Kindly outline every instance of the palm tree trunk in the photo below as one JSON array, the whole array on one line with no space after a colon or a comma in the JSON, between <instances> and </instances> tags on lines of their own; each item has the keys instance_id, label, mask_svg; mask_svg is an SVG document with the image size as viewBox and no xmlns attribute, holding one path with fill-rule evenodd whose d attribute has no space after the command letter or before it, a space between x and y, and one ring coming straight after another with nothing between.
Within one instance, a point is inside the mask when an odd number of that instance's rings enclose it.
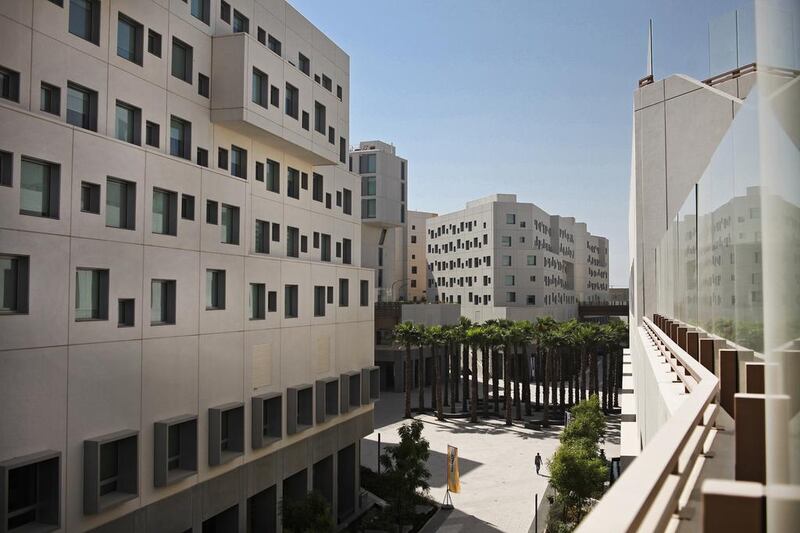
<instances>
[{"instance_id":1,"label":"palm tree trunk","mask_svg":"<svg viewBox=\"0 0 800 533\"><path fill-rule=\"evenodd\" d=\"M603 410L607 413L609 409L609 405L608 398L610 388L609 387L609 382L608 369L609 371L608 358L609 355L607 351L603 356Z\"/></svg>"},{"instance_id":2,"label":"palm tree trunk","mask_svg":"<svg viewBox=\"0 0 800 533\"><path fill-rule=\"evenodd\" d=\"M483 406L483 416L488 419L489 413L489 390L490 386L489 375L489 355L487 346L481 346L482 372Z\"/></svg>"},{"instance_id":3,"label":"palm tree trunk","mask_svg":"<svg viewBox=\"0 0 800 533\"><path fill-rule=\"evenodd\" d=\"M437 362L435 353L435 349L433 345L431 345L432 365L432 370L433 374L432 376L430 388L431 400L431 409L435 412L437 408L436 401L436 393L435 389L438 383L437 380L437 372L435 369Z\"/></svg>"},{"instance_id":4,"label":"palm tree trunk","mask_svg":"<svg viewBox=\"0 0 800 533\"><path fill-rule=\"evenodd\" d=\"M442 378L444 390L443 391L443 406L449 406L450 377L450 364L449 347L448 343L443 343L443 349L444 351L442 361L444 367L443 369Z\"/></svg>"},{"instance_id":5,"label":"palm tree trunk","mask_svg":"<svg viewBox=\"0 0 800 533\"><path fill-rule=\"evenodd\" d=\"M503 352L504 362L504 391L505 423L508 426L512 425L512 415L511 392L511 385L510 380L512 372L511 368L512 362L511 348L510 345L506 345Z\"/></svg>"},{"instance_id":6,"label":"palm tree trunk","mask_svg":"<svg viewBox=\"0 0 800 533\"><path fill-rule=\"evenodd\" d=\"M471 382L470 403L470 418L471 422L477 422L478 419L477 414L478 392L478 372L477 368L478 358L477 352L479 347L473 345L471 355L472 378Z\"/></svg>"},{"instance_id":7,"label":"palm tree trunk","mask_svg":"<svg viewBox=\"0 0 800 533\"><path fill-rule=\"evenodd\" d=\"M411 396L412 374L412 369L411 346L407 344L406 347L406 351L404 375L405 403L404 414L404 418L412 418L411 409Z\"/></svg>"},{"instance_id":8,"label":"palm tree trunk","mask_svg":"<svg viewBox=\"0 0 800 533\"><path fill-rule=\"evenodd\" d=\"M527 351L527 344L523 346L524 376L523 380L524 384L523 393L523 397L525 404L525 412L526 416L532 416L530 381L531 372L530 367L531 359Z\"/></svg>"},{"instance_id":9,"label":"palm tree trunk","mask_svg":"<svg viewBox=\"0 0 800 533\"><path fill-rule=\"evenodd\" d=\"M422 413L425 409L424 401L425 381L425 368L424 347L419 345L418 350L418 404L419 412Z\"/></svg>"},{"instance_id":10,"label":"palm tree trunk","mask_svg":"<svg viewBox=\"0 0 800 533\"><path fill-rule=\"evenodd\" d=\"M459 389L458 384L459 370L459 366L458 354L451 343L450 347L451 371L451 412L455 413L456 409L456 405L459 399Z\"/></svg>"},{"instance_id":11,"label":"palm tree trunk","mask_svg":"<svg viewBox=\"0 0 800 533\"><path fill-rule=\"evenodd\" d=\"M548 352L550 350L545 350L543 363L544 369L542 374L543 392L543 419L542 423L543 427L549 427L549 382L551 371L551 357Z\"/></svg>"},{"instance_id":12,"label":"palm tree trunk","mask_svg":"<svg viewBox=\"0 0 800 533\"><path fill-rule=\"evenodd\" d=\"M433 370L433 378L435 390L434 393L436 418L439 420L443 420L443 410L442 387L440 381L440 361L439 356L436 352L435 346L431 345L431 349L434 361Z\"/></svg>"},{"instance_id":13,"label":"palm tree trunk","mask_svg":"<svg viewBox=\"0 0 800 533\"><path fill-rule=\"evenodd\" d=\"M541 351L537 345L537 350L536 355L534 361L535 374L534 378L535 382L535 406L538 411L541 407L541 379L543 372L543 365L541 359Z\"/></svg>"},{"instance_id":14,"label":"palm tree trunk","mask_svg":"<svg viewBox=\"0 0 800 533\"><path fill-rule=\"evenodd\" d=\"M522 373L522 367L521 354L518 346L515 346L515 389L516 411L516 418L521 421L522 417L522 379L521 381Z\"/></svg>"},{"instance_id":15,"label":"palm tree trunk","mask_svg":"<svg viewBox=\"0 0 800 533\"><path fill-rule=\"evenodd\" d=\"M575 384L576 374L574 370L575 364L575 355L574 350L571 350L569 362L569 371L567 379L568 385L568 405L573 407L575 398Z\"/></svg>"},{"instance_id":16,"label":"palm tree trunk","mask_svg":"<svg viewBox=\"0 0 800 533\"><path fill-rule=\"evenodd\" d=\"M463 388L462 392L463 396L462 401L462 411L467 412L467 404L469 396L469 347L466 345L461 345L462 355L462 376Z\"/></svg>"},{"instance_id":17,"label":"palm tree trunk","mask_svg":"<svg viewBox=\"0 0 800 533\"><path fill-rule=\"evenodd\" d=\"M586 400L586 352L585 347L581 346L580 363L579 386L579 397L580 401Z\"/></svg>"},{"instance_id":18,"label":"palm tree trunk","mask_svg":"<svg viewBox=\"0 0 800 533\"><path fill-rule=\"evenodd\" d=\"M592 351L590 359L591 390L591 394L598 394L599 385L598 382L598 364L596 351Z\"/></svg>"},{"instance_id":19,"label":"palm tree trunk","mask_svg":"<svg viewBox=\"0 0 800 533\"><path fill-rule=\"evenodd\" d=\"M499 357L498 352L495 348L490 348L490 358L492 362L492 371L493 393L494 413L499 417L499 377L501 373L499 367Z\"/></svg>"}]
</instances>

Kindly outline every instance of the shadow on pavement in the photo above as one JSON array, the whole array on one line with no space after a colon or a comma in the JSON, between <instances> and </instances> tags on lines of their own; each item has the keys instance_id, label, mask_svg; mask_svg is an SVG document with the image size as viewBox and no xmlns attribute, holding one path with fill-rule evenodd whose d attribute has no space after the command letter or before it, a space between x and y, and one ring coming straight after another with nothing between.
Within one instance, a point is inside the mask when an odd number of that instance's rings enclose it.
<instances>
[{"instance_id":1,"label":"shadow on pavement","mask_svg":"<svg viewBox=\"0 0 800 533\"><path fill-rule=\"evenodd\" d=\"M483 521L472 515L469 515L457 509L450 510L440 510L420 531L420 533L431 533L435 532L444 533L498 533L502 531L493 525Z\"/></svg>"}]
</instances>

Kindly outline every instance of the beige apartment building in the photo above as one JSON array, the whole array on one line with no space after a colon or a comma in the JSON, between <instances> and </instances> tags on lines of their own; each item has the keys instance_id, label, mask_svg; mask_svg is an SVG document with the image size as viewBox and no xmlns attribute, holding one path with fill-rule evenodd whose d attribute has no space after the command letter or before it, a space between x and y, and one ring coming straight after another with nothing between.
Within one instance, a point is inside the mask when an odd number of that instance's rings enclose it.
<instances>
[{"instance_id":1,"label":"beige apartment building","mask_svg":"<svg viewBox=\"0 0 800 533\"><path fill-rule=\"evenodd\" d=\"M359 511L359 442L372 431L372 401L377 397L379 378L374 364L372 271L361 267L361 178L347 171L350 85L348 55L284 0L4 0L0 5L0 268L3 272L0 327L0 531L281 531L279 503L317 489L327 498L340 525Z\"/></svg>"},{"instance_id":2,"label":"beige apartment building","mask_svg":"<svg viewBox=\"0 0 800 533\"><path fill-rule=\"evenodd\" d=\"M427 255L427 241L426 220L438 216L434 213L415 211L407 211L407 258L408 300L414 302L427 302L427 289L432 286L433 280L432 271L428 268Z\"/></svg>"}]
</instances>

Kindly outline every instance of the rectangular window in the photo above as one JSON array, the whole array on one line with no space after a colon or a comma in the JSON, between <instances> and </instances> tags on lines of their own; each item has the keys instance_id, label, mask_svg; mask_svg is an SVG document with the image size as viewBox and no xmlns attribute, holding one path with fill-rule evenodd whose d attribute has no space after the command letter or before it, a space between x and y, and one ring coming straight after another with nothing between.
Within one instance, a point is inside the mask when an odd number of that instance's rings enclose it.
<instances>
[{"instance_id":1,"label":"rectangular window","mask_svg":"<svg viewBox=\"0 0 800 533\"><path fill-rule=\"evenodd\" d=\"M267 308L268 312L277 312L277 291L269 291L267 297Z\"/></svg>"},{"instance_id":2,"label":"rectangular window","mask_svg":"<svg viewBox=\"0 0 800 533\"><path fill-rule=\"evenodd\" d=\"M100 24L100 0L70 0L69 15L69 32L94 44L99 46Z\"/></svg>"},{"instance_id":3,"label":"rectangular window","mask_svg":"<svg viewBox=\"0 0 800 533\"><path fill-rule=\"evenodd\" d=\"M265 30L261 27L259 26L257 29L257 39L259 43L266 46L267 35Z\"/></svg>"},{"instance_id":4,"label":"rectangular window","mask_svg":"<svg viewBox=\"0 0 800 533\"><path fill-rule=\"evenodd\" d=\"M208 168L208 152L206 149L198 147L196 155L196 161L197 165Z\"/></svg>"},{"instance_id":5,"label":"rectangular window","mask_svg":"<svg viewBox=\"0 0 800 533\"><path fill-rule=\"evenodd\" d=\"M278 162L267 159L267 179L266 186L267 190L276 193L280 193L280 165Z\"/></svg>"},{"instance_id":6,"label":"rectangular window","mask_svg":"<svg viewBox=\"0 0 800 533\"><path fill-rule=\"evenodd\" d=\"M100 212L100 185L94 183L82 181L81 186L81 211L86 213L99 214Z\"/></svg>"},{"instance_id":7,"label":"rectangular window","mask_svg":"<svg viewBox=\"0 0 800 533\"><path fill-rule=\"evenodd\" d=\"M231 175L244 179L247 179L247 151L232 144L231 149Z\"/></svg>"},{"instance_id":8,"label":"rectangular window","mask_svg":"<svg viewBox=\"0 0 800 533\"><path fill-rule=\"evenodd\" d=\"M153 55L157 57L161 58L162 54L162 41L161 34L149 28L148 33L148 52Z\"/></svg>"},{"instance_id":9,"label":"rectangular window","mask_svg":"<svg viewBox=\"0 0 800 533\"><path fill-rule=\"evenodd\" d=\"M230 24L231 20L231 8L229 4L225 0L221 0L220 11L220 18L226 23Z\"/></svg>"},{"instance_id":10,"label":"rectangular window","mask_svg":"<svg viewBox=\"0 0 800 533\"><path fill-rule=\"evenodd\" d=\"M322 233L321 236L321 261L331 262L331 235Z\"/></svg>"},{"instance_id":11,"label":"rectangular window","mask_svg":"<svg viewBox=\"0 0 800 533\"><path fill-rule=\"evenodd\" d=\"M527 265L530 266L536 266L536 256L534 255L528 255L527 258Z\"/></svg>"},{"instance_id":12,"label":"rectangular window","mask_svg":"<svg viewBox=\"0 0 800 533\"><path fill-rule=\"evenodd\" d=\"M146 120L146 144L153 147L158 148L160 147L160 125Z\"/></svg>"},{"instance_id":13,"label":"rectangular window","mask_svg":"<svg viewBox=\"0 0 800 533\"><path fill-rule=\"evenodd\" d=\"M332 92L332 81L327 75L323 74L322 77L322 86L327 90Z\"/></svg>"},{"instance_id":14,"label":"rectangular window","mask_svg":"<svg viewBox=\"0 0 800 533\"><path fill-rule=\"evenodd\" d=\"M349 279L345 278L339 278L339 307L349 307Z\"/></svg>"},{"instance_id":15,"label":"rectangular window","mask_svg":"<svg viewBox=\"0 0 800 533\"><path fill-rule=\"evenodd\" d=\"M301 238L300 245L300 249L301 253L307 253L308 251L308 240L306 235L302 235Z\"/></svg>"},{"instance_id":16,"label":"rectangular window","mask_svg":"<svg viewBox=\"0 0 800 533\"><path fill-rule=\"evenodd\" d=\"M360 306L369 306L369 285L367 280L360 280Z\"/></svg>"},{"instance_id":17,"label":"rectangular window","mask_svg":"<svg viewBox=\"0 0 800 533\"><path fill-rule=\"evenodd\" d=\"M189 45L173 36L172 45L172 66L171 71L173 76L186 82L192 85L192 78L193 48Z\"/></svg>"},{"instance_id":18,"label":"rectangular window","mask_svg":"<svg viewBox=\"0 0 800 533\"><path fill-rule=\"evenodd\" d=\"M299 92L297 88L286 82L285 107L285 114L296 119L298 118L299 102Z\"/></svg>"},{"instance_id":19,"label":"rectangular window","mask_svg":"<svg viewBox=\"0 0 800 533\"><path fill-rule=\"evenodd\" d=\"M267 44L268 48L275 53L280 56L282 55L282 46L280 41L275 38L269 34Z\"/></svg>"},{"instance_id":20,"label":"rectangular window","mask_svg":"<svg viewBox=\"0 0 800 533\"><path fill-rule=\"evenodd\" d=\"M287 256L292 257L299 257L299 229L291 226L287 226Z\"/></svg>"},{"instance_id":21,"label":"rectangular window","mask_svg":"<svg viewBox=\"0 0 800 533\"><path fill-rule=\"evenodd\" d=\"M233 16L233 33L249 33L249 19L239 12L234 9Z\"/></svg>"},{"instance_id":22,"label":"rectangular window","mask_svg":"<svg viewBox=\"0 0 800 533\"><path fill-rule=\"evenodd\" d=\"M362 219L368 219L376 217L376 199L362 199Z\"/></svg>"},{"instance_id":23,"label":"rectangular window","mask_svg":"<svg viewBox=\"0 0 800 533\"><path fill-rule=\"evenodd\" d=\"M511 213L507 213L509 214L506 214L506 223L512 225L516 223L516 218L515 214Z\"/></svg>"},{"instance_id":24,"label":"rectangular window","mask_svg":"<svg viewBox=\"0 0 800 533\"><path fill-rule=\"evenodd\" d=\"M60 116L60 88L44 82L42 82L40 92L40 109L41 111Z\"/></svg>"},{"instance_id":25,"label":"rectangular window","mask_svg":"<svg viewBox=\"0 0 800 533\"><path fill-rule=\"evenodd\" d=\"M310 61L303 53L298 53L298 69L306 75L310 75Z\"/></svg>"},{"instance_id":26,"label":"rectangular window","mask_svg":"<svg viewBox=\"0 0 800 533\"><path fill-rule=\"evenodd\" d=\"M505 286L514 286L515 284L515 276L513 275L506 275L504 280Z\"/></svg>"},{"instance_id":27,"label":"rectangular window","mask_svg":"<svg viewBox=\"0 0 800 533\"><path fill-rule=\"evenodd\" d=\"M341 207L342 205L342 192L340 191L336 191L336 203L337 207Z\"/></svg>"},{"instance_id":28,"label":"rectangular window","mask_svg":"<svg viewBox=\"0 0 800 533\"><path fill-rule=\"evenodd\" d=\"M361 154L359 157L359 174L372 173L376 173L376 154Z\"/></svg>"},{"instance_id":29,"label":"rectangular window","mask_svg":"<svg viewBox=\"0 0 800 533\"><path fill-rule=\"evenodd\" d=\"M52 218L59 218L60 179L60 165L22 157L21 162L20 203L20 214Z\"/></svg>"},{"instance_id":30,"label":"rectangular window","mask_svg":"<svg viewBox=\"0 0 800 533\"><path fill-rule=\"evenodd\" d=\"M117 100L116 104L115 127L115 134L117 139L133 144L141 145L140 136L141 113L140 109Z\"/></svg>"},{"instance_id":31,"label":"rectangular window","mask_svg":"<svg viewBox=\"0 0 800 533\"><path fill-rule=\"evenodd\" d=\"M317 173L313 173L312 182L312 199L319 202L323 202L324 191L323 190L323 183L324 179L322 175Z\"/></svg>"},{"instance_id":32,"label":"rectangular window","mask_svg":"<svg viewBox=\"0 0 800 533\"><path fill-rule=\"evenodd\" d=\"M232 205L222 204L221 209L221 242L226 244L239 245L239 208Z\"/></svg>"},{"instance_id":33,"label":"rectangular window","mask_svg":"<svg viewBox=\"0 0 800 533\"><path fill-rule=\"evenodd\" d=\"M209 0L191 0L191 15L204 23L208 25L209 23L210 4Z\"/></svg>"},{"instance_id":34,"label":"rectangular window","mask_svg":"<svg viewBox=\"0 0 800 533\"><path fill-rule=\"evenodd\" d=\"M260 320L265 319L266 310L265 301L266 290L265 289L265 284L261 283L250 283L250 300L249 304L250 308L250 320Z\"/></svg>"},{"instance_id":35,"label":"rectangular window","mask_svg":"<svg viewBox=\"0 0 800 533\"><path fill-rule=\"evenodd\" d=\"M306 111L302 111L302 117L301 126L304 130L308 131L310 126L309 127L310 118L309 113Z\"/></svg>"},{"instance_id":36,"label":"rectangular window","mask_svg":"<svg viewBox=\"0 0 800 533\"><path fill-rule=\"evenodd\" d=\"M218 310L225 309L225 282L226 272L223 270L208 269L206 279L206 310Z\"/></svg>"},{"instance_id":37,"label":"rectangular window","mask_svg":"<svg viewBox=\"0 0 800 533\"><path fill-rule=\"evenodd\" d=\"M269 239L269 223L262 220L255 220L255 253L262 253L266 254L270 252Z\"/></svg>"},{"instance_id":38,"label":"rectangular window","mask_svg":"<svg viewBox=\"0 0 800 533\"><path fill-rule=\"evenodd\" d=\"M343 99L343 90L341 85L337 85L337 96L340 101Z\"/></svg>"},{"instance_id":39,"label":"rectangular window","mask_svg":"<svg viewBox=\"0 0 800 533\"><path fill-rule=\"evenodd\" d=\"M251 98L253 102L262 107L267 108L268 106L268 75L254 67L252 74L252 94Z\"/></svg>"},{"instance_id":40,"label":"rectangular window","mask_svg":"<svg viewBox=\"0 0 800 533\"><path fill-rule=\"evenodd\" d=\"M119 13L118 18L117 41L117 55L132 62L141 66L143 62L143 25L120 13Z\"/></svg>"},{"instance_id":41,"label":"rectangular window","mask_svg":"<svg viewBox=\"0 0 800 533\"><path fill-rule=\"evenodd\" d=\"M73 83L69 81L67 93L67 122L72 125L93 131L97 131L97 92Z\"/></svg>"},{"instance_id":42,"label":"rectangular window","mask_svg":"<svg viewBox=\"0 0 800 533\"><path fill-rule=\"evenodd\" d=\"M273 242L280 242L280 224L275 223L271 223L271 237Z\"/></svg>"},{"instance_id":43,"label":"rectangular window","mask_svg":"<svg viewBox=\"0 0 800 533\"><path fill-rule=\"evenodd\" d=\"M28 257L18 256L0 255L0 300L0 314L28 313L28 297L29 261Z\"/></svg>"},{"instance_id":44,"label":"rectangular window","mask_svg":"<svg viewBox=\"0 0 800 533\"><path fill-rule=\"evenodd\" d=\"M285 285L285 318L298 318L298 285Z\"/></svg>"},{"instance_id":45,"label":"rectangular window","mask_svg":"<svg viewBox=\"0 0 800 533\"><path fill-rule=\"evenodd\" d=\"M343 238L342 243L343 252L342 253L342 262L345 264L352 264L352 243L351 239Z\"/></svg>"},{"instance_id":46,"label":"rectangular window","mask_svg":"<svg viewBox=\"0 0 800 533\"><path fill-rule=\"evenodd\" d=\"M218 224L218 202L211 200L207 200L206 207L206 223L215 225Z\"/></svg>"},{"instance_id":47,"label":"rectangular window","mask_svg":"<svg viewBox=\"0 0 800 533\"><path fill-rule=\"evenodd\" d=\"M195 200L194 196L186 194L182 194L181 203L181 217L186 220L190 220L193 221L195 217Z\"/></svg>"},{"instance_id":48,"label":"rectangular window","mask_svg":"<svg viewBox=\"0 0 800 533\"><path fill-rule=\"evenodd\" d=\"M501 245L505 247L510 247L512 244L512 237L510 236L502 236L501 239Z\"/></svg>"},{"instance_id":49,"label":"rectangular window","mask_svg":"<svg viewBox=\"0 0 800 533\"><path fill-rule=\"evenodd\" d=\"M177 193L170 191L154 188L153 193L152 216L152 232L156 234L173 235L177 235Z\"/></svg>"},{"instance_id":50,"label":"rectangular window","mask_svg":"<svg viewBox=\"0 0 800 533\"><path fill-rule=\"evenodd\" d=\"M292 198L299 199L300 197L300 180L299 171L288 166L287 171L287 195Z\"/></svg>"},{"instance_id":51,"label":"rectangular window","mask_svg":"<svg viewBox=\"0 0 800 533\"><path fill-rule=\"evenodd\" d=\"M333 145L335 145L335 130L336 129L329 125L328 130L328 142Z\"/></svg>"},{"instance_id":52,"label":"rectangular window","mask_svg":"<svg viewBox=\"0 0 800 533\"><path fill-rule=\"evenodd\" d=\"M527 295L526 298L526 304L529 305L536 305L536 299L535 295Z\"/></svg>"},{"instance_id":53,"label":"rectangular window","mask_svg":"<svg viewBox=\"0 0 800 533\"><path fill-rule=\"evenodd\" d=\"M111 227L131 230L135 230L135 207L136 183L108 177L107 181L106 194L106 226Z\"/></svg>"},{"instance_id":54,"label":"rectangular window","mask_svg":"<svg viewBox=\"0 0 800 533\"><path fill-rule=\"evenodd\" d=\"M516 301L516 293L514 292L507 292L506 295L506 301L510 303L515 303Z\"/></svg>"},{"instance_id":55,"label":"rectangular window","mask_svg":"<svg viewBox=\"0 0 800 533\"><path fill-rule=\"evenodd\" d=\"M93 269L77 268L76 273L75 298L75 317L77 321L86 320L108 320L108 285L109 271L102 269Z\"/></svg>"},{"instance_id":56,"label":"rectangular window","mask_svg":"<svg viewBox=\"0 0 800 533\"><path fill-rule=\"evenodd\" d=\"M376 176L362 176L362 196L376 196Z\"/></svg>"},{"instance_id":57,"label":"rectangular window","mask_svg":"<svg viewBox=\"0 0 800 533\"><path fill-rule=\"evenodd\" d=\"M326 133L326 110L325 106L320 103L315 101L315 131L323 135L327 134Z\"/></svg>"},{"instance_id":58,"label":"rectangular window","mask_svg":"<svg viewBox=\"0 0 800 533\"><path fill-rule=\"evenodd\" d=\"M343 137L339 137L339 159L342 164L347 163L347 150L346 139Z\"/></svg>"},{"instance_id":59,"label":"rectangular window","mask_svg":"<svg viewBox=\"0 0 800 533\"><path fill-rule=\"evenodd\" d=\"M352 215L352 191L346 188L343 188L343 213L347 215Z\"/></svg>"},{"instance_id":60,"label":"rectangular window","mask_svg":"<svg viewBox=\"0 0 800 533\"><path fill-rule=\"evenodd\" d=\"M314 317L320 317L325 316L326 312L326 287L322 286L314 286Z\"/></svg>"},{"instance_id":61,"label":"rectangular window","mask_svg":"<svg viewBox=\"0 0 800 533\"><path fill-rule=\"evenodd\" d=\"M135 325L135 299L118 299L118 327L131 327Z\"/></svg>"},{"instance_id":62,"label":"rectangular window","mask_svg":"<svg viewBox=\"0 0 800 533\"><path fill-rule=\"evenodd\" d=\"M0 97L16 102L19 102L19 88L20 82L19 73L10 69L0 66Z\"/></svg>"},{"instance_id":63,"label":"rectangular window","mask_svg":"<svg viewBox=\"0 0 800 533\"><path fill-rule=\"evenodd\" d=\"M171 116L170 127L170 155L186 159L190 159L191 149L191 123L174 116Z\"/></svg>"},{"instance_id":64,"label":"rectangular window","mask_svg":"<svg viewBox=\"0 0 800 533\"><path fill-rule=\"evenodd\" d=\"M263 183L264 181L264 163L260 162L261 161L256 161L255 166L255 180Z\"/></svg>"},{"instance_id":65,"label":"rectangular window","mask_svg":"<svg viewBox=\"0 0 800 533\"><path fill-rule=\"evenodd\" d=\"M198 94L206 98L210 98L210 82L209 77L201 73L198 73Z\"/></svg>"},{"instance_id":66,"label":"rectangular window","mask_svg":"<svg viewBox=\"0 0 800 533\"><path fill-rule=\"evenodd\" d=\"M503 255L502 258L501 266L512 266L512 257L507 255Z\"/></svg>"},{"instance_id":67,"label":"rectangular window","mask_svg":"<svg viewBox=\"0 0 800 533\"><path fill-rule=\"evenodd\" d=\"M301 176L301 188L304 190L308 190L308 173L302 171Z\"/></svg>"},{"instance_id":68,"label":"rectangular window","mask_svg":"<svg viewBox=\"0 0 800 533\"><path fill-rule=\"evenodd\" d=\"M151 281L151 325L158 325L175 324L175 312L176 284L176 280L163 280L155 279Z\"/></svg>"}]
</instances>

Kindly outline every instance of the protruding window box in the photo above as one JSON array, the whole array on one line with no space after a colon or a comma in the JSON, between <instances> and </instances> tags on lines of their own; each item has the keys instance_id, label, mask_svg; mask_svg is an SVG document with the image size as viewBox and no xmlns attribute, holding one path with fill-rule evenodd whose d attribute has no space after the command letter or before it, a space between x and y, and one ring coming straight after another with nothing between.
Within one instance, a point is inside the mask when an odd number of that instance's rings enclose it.
<instances>
[{"instance_id":1,"label":"protruding window box","mask_svg":"<svg viewBox=\"0 0 800 533\"><path fill-rule=\"evenodd\" d=\"M380 398L380 368L377 366L373 366L362 369L361 374L361 384L362 388L361 395L361 403L364 405L374 402Z\"/></svg>"},{"instance_id":2,"label":"protruding window box","mask_svg":"<svg viewBox=\"0 0 800 533\"><path fill-rule=\"evenodd\" d=\"M209 408L209 424L208 433L209 437L208 454L208 466L217 466L228 462L244 453L244 404L240 402L233 402L215 407Z\"/></svg>"},{"instance_id":3,"label":"protruding window box","mask_svg":"<svg viewBox=\"0 0 800 533\"><path fill-rule=\"evenodd\" d=\"M339 414L339 379L335 377L330 377L316 381L316 423L323 423Z\"/></svg>"},{"instance_id":4,"label":"protruding window box","mask_svg":"<svg viewBox=\"0 0 800 533\"><path fill-rule=\"evenodd\" d=\"M95 514L135 498L138 494L138 430L124 430L84 441L83 467L84 471L84 514Z\"/></svg>"},{"instance_id":5,"label":"protruding window box","mask_svg":"<svg viewBox=\"0 0 800 533\"><path fill-rule=\"evenodd\" d=\"M37 532L52 531L60 527L60 452L49 450L0 462L0 532L14 531ZM10 496L13 491L15 496Z\"/></svg>"},{"instance_id":6,"label":"protruding window box","mask_svg":"<svg viewBox=\"0 0 800 533\"><path fill-rule=\"evenodd\" d=\"M340 391L341 395L340 410L342 413L346 413L352 408L360 407L361 403L361 372L357 370L341 374L340 379Z\"/></svg>"},{"instance_id":7,"label":"protruding window box","mask_svg":"<svg viewBox=\"0 0 800 533\"><path fill-rule=\"evenodd\" d=\"M252 426L251 444L253 449L259 449L270 445L278 441L282 438L282 397L280 391L259 396L252 397L251 404Z\"/></svg>"},{"instance_id":8,"label":"protruding window box","mask_svg":"<svg viewBox=\"0 0 800 533\"><path fill-rule=\"evenodd\" d=\"M160 421L155 423L154 432L154 486L161 487L172 484L197 473L197 415L183 415Z\"/></svg>"},{"instance_id":9,"label":"protruding window box","mask_svg":"<svg viewBox=\"0 0 800 533\"><path fill-rule=\"evenodd\" d=\"M287 388L286 406L287 410L287 435L296 434L311 428L313 424L313 387L309 384L305 384Z\"/></svg>"}]
</instances>

